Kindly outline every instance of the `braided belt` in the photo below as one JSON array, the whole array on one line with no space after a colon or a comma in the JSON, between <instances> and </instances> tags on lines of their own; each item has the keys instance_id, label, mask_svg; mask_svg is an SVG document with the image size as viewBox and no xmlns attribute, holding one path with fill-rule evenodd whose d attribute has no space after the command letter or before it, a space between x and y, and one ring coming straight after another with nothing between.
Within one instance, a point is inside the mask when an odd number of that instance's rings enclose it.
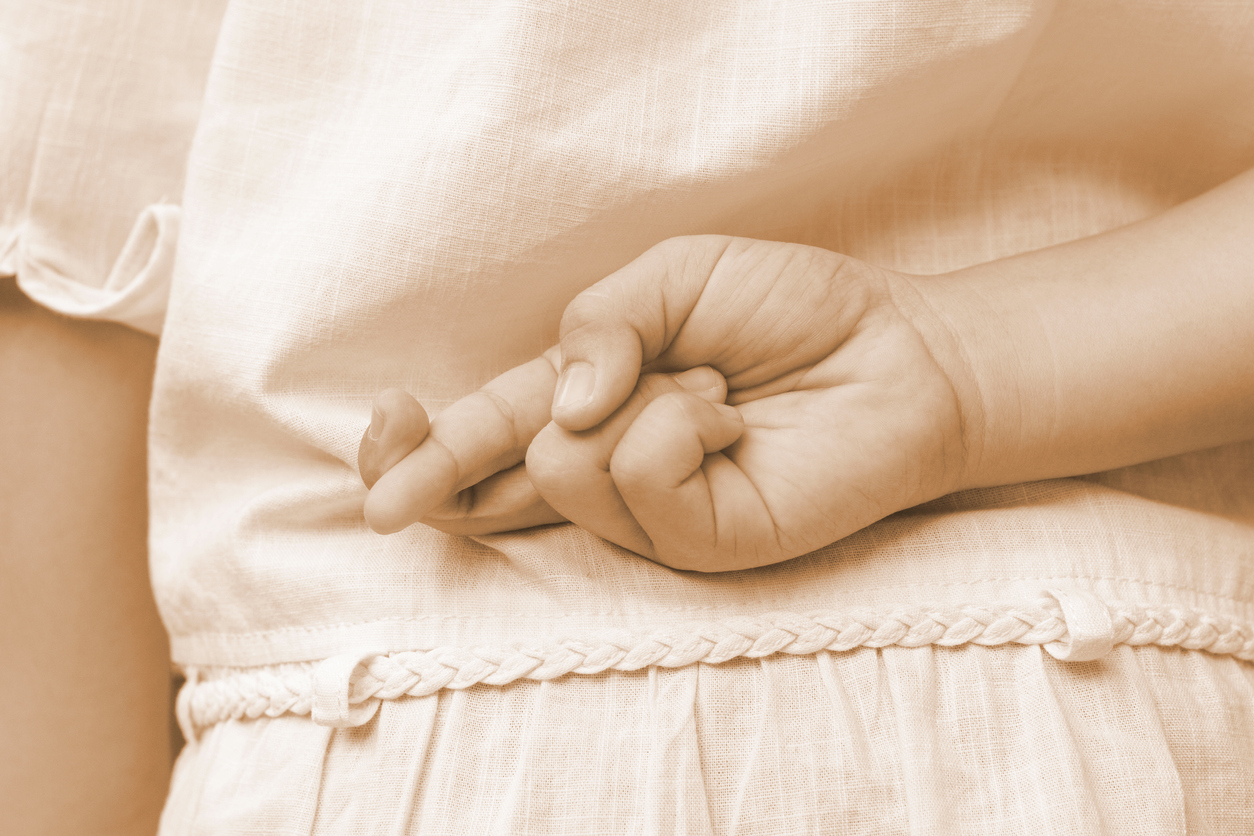
<instances>
[{"instance_id":1,"label":"braided belt","mask_svg":"<svg viewBox=\"0 0 1254 836\"><path fill-rule=\"evenodd\" d=\"M389 653L364 650L339 655L321 662L232 671L202 681L193 667L178 699L178 715L186 737L193 740L198 729L230 719L307 715L322 726L349 727L363 724L373 716L381 700L432 694L442 689L461 689L480 684L500 686L522 679L544 681L572 674L596 674L607 670L636 671L652 666L675 668L698 663L715 664L742 657L759 658L779 653L802 655L859 648L1021 644L1041 646L1060 661L1089 661L1100 658L1118 644L1176 647L1254 660L1254 627L1193 609L1104 603L1088 592L1050 590L1035 604L915 607L889 611L814 612L806 615L784 612L687 624L644 633L610 631L591 640L569 639L531 647L438 647L433 650Z\"/></svg>"}]
</instances>

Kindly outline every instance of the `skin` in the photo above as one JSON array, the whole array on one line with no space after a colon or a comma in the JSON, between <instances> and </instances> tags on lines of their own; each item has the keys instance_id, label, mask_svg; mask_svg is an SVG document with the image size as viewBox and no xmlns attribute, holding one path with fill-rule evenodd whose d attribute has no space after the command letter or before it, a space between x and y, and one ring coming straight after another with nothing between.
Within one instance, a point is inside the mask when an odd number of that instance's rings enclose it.
<instances>
[{"instance_id":1,"label":"skin","mask_svg":"<svg viewBox=\"0 0 1254 836\"><path fill-rule=\"evenodd\" d=\"M0 391L4 391L4 432L0 434L0 622L0 703L6 707L0 730L0 818L4 834L134 834L155 832L169 776L169 658L165 635L154 605L147 574L145 430L156 340L117 325L73 321L56 316L24 299L10 279L0 279Z\"/></svg>"},{"instance_id":2,"label":"skin","mask_svg":"<svg viewBox=\"0 0 1254 836\"><path fill-rule=\"evenodd\" d=\"M1159 216L1092 238L923 280L812 248L711 236L666 241L574 299L563 321L560 345L429 420L419 403L396 389L378 396L379 426L363 436L360 468L371 491L364 511L374 529L386 533L420 522L459 533L496 532L568 519L674 568L719 571L780 561L846 535L882 516L953 490L1091 472L1254 437L1254 175L1247 174ZM168 779L168 653L145 573L144 439L155 341L115 325L67 321L32 305L6 280L0 282L0 381L6 394L0 468L0 696L8 714L0 729L0 803L6 833L153 833ZM588 369L595 383L586 399L575 384Z\"/></svg>"},{"instance_id":3,"label":"skin","mask_svg":"<svg viewBox=\"0 0 1254 836\"><path fill-rule=\"evenodd\" d=\"M908 276L804 245L709 236L669 239L576 297L564 313L560 345L442 412L425 432L422 406L395 389L379 398L384 434L362 438L367 460L388 465L367 472L366 519L381 534L420 522L457 533L483 533L567 520L676 570L725 571L777 563L835 541L883 517L957 490L1095 472L1254 437L1254 180L1248 173L1154 218L1079 241L934 277ZM726 399L656 385L653 376L710 367L726 381Z\"/></svg>"}]
</instances>

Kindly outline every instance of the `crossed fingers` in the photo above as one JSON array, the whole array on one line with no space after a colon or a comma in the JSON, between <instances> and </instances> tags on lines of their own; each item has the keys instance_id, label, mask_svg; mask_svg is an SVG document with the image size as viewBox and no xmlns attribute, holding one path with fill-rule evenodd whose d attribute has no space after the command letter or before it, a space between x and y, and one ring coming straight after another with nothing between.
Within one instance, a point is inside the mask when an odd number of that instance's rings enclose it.
<instances>
[{"instance_id":1,"label":"crossed fingers","mask_svg":"<svg viewBox=\"0 0 1254 836\"><path fill-rule=\"evenodd\" d=\"M419 403L402 390L388 389L376 398L374 418L359 447L359 470L370 492L365 507L366 522L379 533L392 533L419 522L453 534L485 534L565 521L568 517L553 502L569 510L581 525L640 553L649 554L648 539L625 506L609 475L616 446L650 404L688 397L702 405L722 403L726 396L725 380L707 366L676 374L642 374L635 391L610 419L583 433L570 433L550 423L550 408L557 380L558 348L543 355L498 377L478 391L458 401L430 420ZM543 473L543 489L535 485L535 472Z\"/></svg>"}]
</instances>

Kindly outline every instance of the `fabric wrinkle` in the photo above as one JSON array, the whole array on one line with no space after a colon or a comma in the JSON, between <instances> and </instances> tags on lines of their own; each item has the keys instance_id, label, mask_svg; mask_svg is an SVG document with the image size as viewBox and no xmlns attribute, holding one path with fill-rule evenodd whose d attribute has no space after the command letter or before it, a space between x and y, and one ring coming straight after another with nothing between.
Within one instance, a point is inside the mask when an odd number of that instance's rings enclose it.
<instances>
[{"instance_id":1,"label":"fabric wrinkle","mask_svg":"<svg viewBox=\"0 0 1254 836\"><path fill-rule=\"evenodd\" d=\"M668 834L687 834L703 836L712 832L699 759L699 745L696 739L694 708L697 694L698 664L674 670L666 670L655 667L648 668L648 763L644 770L641 831L644 836L664 836Z\"/></svg>"},{"instance_id":2,"label":"fabric wrinkle","mask_svg":"<svg viewBox=\"0 0 1254 836\"><path fill-rule=\"evenodd\" d=\"M550 681L569 676L593 675L609 669L626 671L721 663L737 658L765 658L777 654L802 655L866 648L1020 644L1039 645L1061 661L1083 662L1101 658L1116 645L1182 647L1254 661L1254 626L1220 620L1203 611L1135 606L1124 602L1105 603L1089 593L1055 589L1031 604L1008 603L983 607L926 606L891 612L772 613L763 618L681 624L644 636L623 631L528 646L496 647L440 647L427 651L395 653L359 650L313 664L223 671L210 681L185 684L179 703L191 725L208 725L225 720L287 713L311 714L318 724L345 727L368 722L380 701L468 688L480 683L501 686L522 680Z\"/></svg>"},{"instance_id":3,"label":"fabric wrinkle","mask_svg":"<svg viewBox=\"0 0 1254 836\"><path fill-rule=\"evenodd\" d=\"M848 693L833 669L834 663L831 651L820 651L816 656L816 661L827 697L833 705L832 722L835 727L851 730L848 736L850 744L846 754L853 768L860 772L870 773L873 769L869 748L865 742L868 735L867 726L855 711Z\"/></svg>"},{"instance_id":4,"label":"fabric wrinkle","mask_svg":"<svg viewBox=\"0 0 1254 836\"><path fill-rule=\"evenodd\" d=\"M0 30L17 48L0 54L0 267L45 307L161 333L150 420L150 569L175 662L189 674L177 706L185 737L162 825L162 834L619 834L625 832L779 834L1230 834L1254 822L1254 441L1086 476L963 491L887 517L842 540L780 565L721 575L673 572L567 524L461 538L419 524L383 539L364 524L353 452L380 389L401 387L435 413L554 344L564 307L580 291L670 236L709 232L820 247L920 279L1115 229L1175 206L1254 166L1254 17L1225 0L1060 3L1053 0L869 0L828 5L698 0L681 4L468 0L359 4L249 0L0 5Z\"/></svg>"},{"instance_id":5,"label":"fabric wrinkle","mask_svg":"<svg viewBox=\"0 0 1254 836\"><path fill-rule=\"evenodd\" d=\"M230 822L260 821L257 803L300 805L310 792L318 796L315 833L396 832L426 836L472 832L530 833L565 827L578 833L647 832L651 822L664 832L718 833L767 834L790 832L953 834L984 832L1064 832L1096 836L1178 832L1187 815L1188 832L1223 834L1213 805L1254 811L1254 792L1206 776L1214 754L1246 752L1254 737L1251 665L1228 657L1162 646L1119 647L1096 662L1063 662L1039 645L873 647L798 656L784 654L668 669L648 668L470 688L383 701L373 720L353 729L330 729L325 762L309 753L311 721L290 715L224 722L201 731L201 743L181 755L180 776L208 759L232 764L250 750L249 775L275 768L276 757L318 765L301 780L210 782L198 819L206 833L239 833ZM851 721L818 706L834 699L825 669L850 698ZM170 816L186 806L201 780L176 780ZM1188 692L1195 707L1180 710L1180 696ZM268 798L282 785L285 800Z\"/></svg>"}]
</instances>

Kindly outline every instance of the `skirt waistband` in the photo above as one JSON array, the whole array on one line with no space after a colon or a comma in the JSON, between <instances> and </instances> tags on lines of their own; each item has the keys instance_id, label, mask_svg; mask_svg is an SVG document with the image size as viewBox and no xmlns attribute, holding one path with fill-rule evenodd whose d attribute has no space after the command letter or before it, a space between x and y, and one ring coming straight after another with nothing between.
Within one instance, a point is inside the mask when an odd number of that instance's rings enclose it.
<instances>
[{"instance_id":1,"label":"skirt waistband","mask_svg":"<svg viewBox=\"0 0 1254 836\"><path fill-rule=\"evenodd\" d=\"M364 647L322 661L244 669L188 667L176 709L185 738L195 740L199 729L230 719L307 715L320 725L343 728L368 723L384 700L482 684L501 686L521 679L548 680L571 674L593 675L607 670L634 671L653 666L673 668L699 663L716 664L740 657L759 658L779 653L802 655L859 648L1018 644L1038 644L1058 660L1083 662L1101 658L1117 644L1178 647L1254 661L1254 626L1191 608L1104 602L1086 590L1047 589L1038 601L984 606L917 606L898 610L795 613L774 611L758 617L696 622L642 634L623 631L558 641L535 647L439 647L428 650L386 653Z\"/></svg>"}]
</instances>

